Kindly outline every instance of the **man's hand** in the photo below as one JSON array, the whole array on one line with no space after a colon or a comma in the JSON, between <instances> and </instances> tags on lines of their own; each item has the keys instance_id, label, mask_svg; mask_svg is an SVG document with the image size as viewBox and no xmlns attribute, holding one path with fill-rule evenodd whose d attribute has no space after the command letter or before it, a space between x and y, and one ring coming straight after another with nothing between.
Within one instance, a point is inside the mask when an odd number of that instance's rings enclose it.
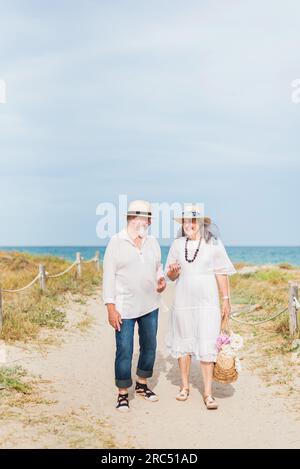
<instances>
[{"instance_id":1,"label":"man's hand","mask_svg":"<svg viewBox=\"0 0 300 469\"><path fill-rule=\"evenodd\" d=\"M181 269L181 267L179 263L174 263L169 265L168 273L167 274L170 279L170 280L174 281L175 280L179 277Z\"/></svg>"},{"instance_id":2,"label":"man's hand","mask_svg":"<svg viewBox=\"0 0 300 469\"><path fill-rule=\"evenodd\" d=\"M116 331L120 332L121 328L122 320L120 313L116 310L115 304L109 304L107 305L108 315L108 319L109 323Z\"/></svg>"},{"instance_id":3,"label":"man's hand","mask_svg":"<svg viewBox=\"0 0 300 469\"><path fill-rule=\"evenodd\" d=\"M158 293L162 293L166 287L166 282L164 277L162 277L158 279L157 286L157 291Z\"/></svg>"}]
</instances>

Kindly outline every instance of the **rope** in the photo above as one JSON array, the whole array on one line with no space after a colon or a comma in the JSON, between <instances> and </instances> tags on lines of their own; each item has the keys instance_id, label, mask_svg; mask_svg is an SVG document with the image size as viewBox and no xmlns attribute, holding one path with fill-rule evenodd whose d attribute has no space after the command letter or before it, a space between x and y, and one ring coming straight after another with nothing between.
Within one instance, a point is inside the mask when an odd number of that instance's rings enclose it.
<instances>
[{"instance_id":1,"label":"rope","mask_svg":"<svg viewBox=\"0 0 300 469\"><path fill-rule=\"evenodd\" d=\"M246 325L257 325L265 323L271 321L276 318L282 314L286 311L287 311L288 307L287 307L275 315L270 318L264 320L253 322L248 322L239 320L235 318L235 313L229 317L232 319L232 320L238 323Z\"/></svg>"},{"instance_id":2,"label":"rope","mask_svg":"<svg viewBox=\"0 0 300 469\"><path fill-rule=\"evenodd\" d=\"M29 284L21 288L17 289L1 289L0 288L1 292L10 293L14 293L18 292L23 291L32 286L40 277L40 272Z\"/></svg>"},{"instance_id":3,"label":"rope","mask_svg":"<svg viewBox=\"0 0 300 469\"><path fill-rule=\"evenodd\" d=\"M17 289L4 289L0 288L0 291L4 293L15 293L23 291L30 287L40 278L41 274L39 272L36 277L27 285L21 288ZM46 277L49 278L57 278L69 272L74 266L78 264L77 259L74 263L62 272L55 274L50 274L46 271ZM96 256L88 261L83 261L86 263L96 262L97 258Z\"/></svg>"},{"instance_id":4,"label":"rope","mask_svg":"<svg viewBox=\"0 0 300 469\"><path fill-rule=\"evenodd\" d=\"M94 262L98 259L95 257L87 261L83 261L83 263L87 264L93 262Z\"/></svg>"},{"instance_id":5,"label":"rope","mask_svg":"<svg viewBox=\"0 0 300 469\"><path fill-rule=\"evenodd\" d=\"M52 274L46 273L46 276L49 278L57 278L65 274L71 270L76 264L77 266L77 259L74 263L65 270L63 272L55 274Z\"/></svg>"},{"instance_id":6,"label":"rope","mask_svg":"<svg viewBox=\"0 0 300 469\"><path fill-rule=\"evenodd\" d=\"M239 320L234 316L241 314L241 312L237 313L232 313L234 314L230 315L230 319L231 319L236 322L245 325L257 325L265 323L273 320L278 317L286 311L288 310L288 306L281 311L275 315L270 318L268 318L264 320L253 322L248 322ZM168 312L171 310L170 309L165 303L162 297L161 298L161 305L164 309L164 310Z\"/></svg>"}]
</instances>

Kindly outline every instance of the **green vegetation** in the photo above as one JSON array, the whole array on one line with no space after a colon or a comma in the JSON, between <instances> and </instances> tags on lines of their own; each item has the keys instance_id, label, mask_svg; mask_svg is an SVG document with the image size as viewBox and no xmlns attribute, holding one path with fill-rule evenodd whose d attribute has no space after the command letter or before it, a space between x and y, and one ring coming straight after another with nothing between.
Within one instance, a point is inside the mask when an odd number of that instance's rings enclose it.
<instances>
[{"instance_id":1,"label":"green vegetation","mask_svg":"<svg viewBox=\"0 0 300 469\"><path fill-rule=\"evenodd\" d=\"M26 372L23 368L19 366L13 367L6 367L2 366L4 367L0 367L0 391L7 390L13 390L21 393L26 394L30 393L31 387L30 385L24 382L24 376L26 376Z\"/></svg>"},{"instance_id":2,"label":"green vegetation","mask_svg":"<svg viewBox=\"0 0 300 469\"><path fill-rule=\"evenodd\" d=\"M82 278L77 278L76 268L58 278L47 280L46 290L42 292L38 282L23 292L15 293L4 293L4 320L2 329L0 333L0 339L7 341L34 339L42 328L63 328L66 320L62 307L67 293L76 294L84 303L84 297L92 294L101 283L101 272L96 272L94 263L82 265ZM64 259L50 256L35 256L25 253L11 252L13 253L0 252L0 286L5 289L18 289L28 284L38 274L38 267L40 263L44 264L48 273L55 274L63 271L72 264Z\"/></svg>"}]
</instances>

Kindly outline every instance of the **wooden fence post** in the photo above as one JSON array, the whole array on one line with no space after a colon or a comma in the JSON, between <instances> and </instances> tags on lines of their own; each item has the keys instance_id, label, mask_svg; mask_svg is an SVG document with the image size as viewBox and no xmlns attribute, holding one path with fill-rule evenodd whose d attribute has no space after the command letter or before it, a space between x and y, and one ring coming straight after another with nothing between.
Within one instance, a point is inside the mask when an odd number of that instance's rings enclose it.
<instances>
[{"instance_id":1,"label":"wooden fence post","mask_svg":"<svg viewBox=\"0 0 300 469\"><path fill-rule=\"evenodd\" d=\"M0 330L2 329L3 323L3 303L2 292L0 289Z\"/></svg>"},{"instance_id":2,"label":"wooden fence post","mask_svg":"<svg viewBox=\"0 0 300 469\"><path fill-rule=\"evenodd\" d=\"M288 308L289 312L289 326L290 336L293 337L298 331L298 324L297 309L293 299L295 297L298 301L298 284L294 282L290 281L289 284L289 304Z\"/></svg>"},{"instance_id":3,"label":"wooden fence post","mask_svg":"<svg viewBox=\"0 0 300 469\"><path fill-rule=\"evenodd\" d=\"M41 264L39 264L39 272L40 278L39 276L40 288L43 292L44 291L46 287L46 274L45 265Z\"/></svg>"},{"instance_id":4,"label":"wooden fence post","mask_svg":"<svg viewBox=\"0 0 300 469\"><path fill-rule=\"evenodd\" d=\"M96 271L99 271L100 269L100 256L99 251L96 251L95 260Z\"/></svg>"},{"instance_id":5,"label":"wooden fence post","mask_svg":"<svg viewBox=\"0 0 300 469\"><path fill-rule=\"evenodd\" d=\"M77 275L80 279L82 272L82 261L80 252L78 252L76 253L77 269Z\"/></svg>"}]
</instances>

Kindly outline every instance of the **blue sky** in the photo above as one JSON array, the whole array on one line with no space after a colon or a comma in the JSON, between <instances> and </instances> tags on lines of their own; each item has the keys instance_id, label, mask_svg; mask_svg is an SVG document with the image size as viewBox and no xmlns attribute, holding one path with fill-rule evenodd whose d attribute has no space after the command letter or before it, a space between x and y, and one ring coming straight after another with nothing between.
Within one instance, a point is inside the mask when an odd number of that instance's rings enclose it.
<instances>
[{"instance_id":1,"label":"blue sky","mask_svg":"<svg viewBox=\"0 0 300 469\"><path fill-rule=\"evenodd\" d=\"M291 82L300 76L300 3L296 0L275 1L155 0L73 1L1 1L0 36L0 79L6 80L7 104L0 104L0 245L98 244L96 206L102 202L117 202L119 194L128 194L128 199L143 198L158 202L204 202L206 213L216 222L227 245L299 245L300 221L299 209L300 151L299 139L300 107L291 101Z\"/></svg>"}]
</instances>

